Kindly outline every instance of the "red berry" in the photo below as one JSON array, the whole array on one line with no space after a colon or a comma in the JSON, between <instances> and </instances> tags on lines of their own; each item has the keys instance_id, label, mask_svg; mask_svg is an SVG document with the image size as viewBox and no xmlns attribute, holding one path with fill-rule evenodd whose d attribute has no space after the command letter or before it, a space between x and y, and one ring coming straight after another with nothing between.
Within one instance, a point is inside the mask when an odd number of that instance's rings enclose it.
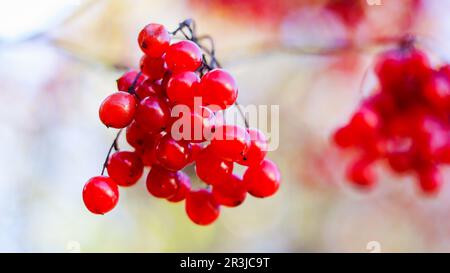
<instances>
[{"instance_id":1,"label":"red berry","mask_svg":"<svg viewBox=\"0 0 450 273\"><path fill-rule=\"evenodd\" d=\"M203 150L204 149L203 144L197 143L191 143L191 150L190 163L195 162L198 157ZM450 149L450 146L449 147Z\"/></svg>"},{"instance_id":2,"label":"red berry","mask_svg":"<svg viewBox=\"0 0 450 273\"><path fill-rule=\"evenodd\" d=\"M250 145L250 137L246 130L240 126L232 125L222 125L216 127L213 138L210 145L212 151L213 151L221 158L231 161L236 161L240 160L247 150Z\"/></svg>"},{"instance_id":3,"label":"red berry","mask_svg":"<svg viewBox=\"0 0 450 273\"><path fill-rule=\"evenodd\" d=\"M208 225L214 222L218 217L220 213L220 206L217 204L212 195L209 191L203 189L196 191L190 191L187 196L186 201L185 209L188 216L193 222L199 225Z\"/></svg>"},{"instance_id":4,"label":"red berry","mask_svg":"<svg viewBox=\"0 0 450 273\"><path fill-rule=\"evenodd\" d=\"M145 166L152 166L158 163L156 155L156 148L160 140L165 134L166 133L160 133L158 134L150 135L145 141L143 146L136 151L141 155L141 158L144 165Z\"/></svg>"},{"instance_id":5,"label":"red berry","mask_svg":"<svg viewBox=\"0 0 450 273\"><path fill-rule=\"evenodd\" d=\"M360 140L364 141L369 138L376 136L377 131L381 124L380 118L376 112L372 109L368 107L361 107L353 116L349 124L350 129L354 135L360 138L366 138Z\"/></svg>"},{"instance_id":6,"label":"red berry","mask_svg":"<svg viewBox=\"0 0 450 273\"><path fill-rule=\"evenodd\" d=\"M250 137L250 144L247 151L243 157L238 162L239 164L247 166L259 165L265 157L267 153L268 147L268 143L267 139L263 133L257 129L246 129Z\"/></svg>"},{"instance_id":7,"label":"red berry","mask_svg":"<svg viewBox=\"0 0 450 273\"><path fill-rule=\"evenodd\" d=\"M116 205L118 201L119 196L118 187L116 183L110 178L105 176L97 176L90 179L85 185L83 189L83 200L85 205L88 210L95 214L104 214L112 210Z\"/></svg>"},{"instance_id":8,"label":"red berry","mask_svg":"<svg viewBox=\"0 0 450 273\"><path fill-rule=\"evenodd\" d=\"M174 196L173 196L167 200L170 202L175 202L173 203L179 202L185 199L191 187L191 183L188 175L181 171L179 171L178 173L177 171L178 177L178 189Z\"/></svg>"},{"instance_id":9,"label":"red berry","mask_svg":"<svg viewBox=\"0 0 450 273\"><path fill-rule=\"evenodd\" d=\"M169 45L170 39L170 34L164 26L159 24L151 23L144 27L139 34L138 38L138 42L141 49L145 54L153 58L157 58L162 56L165 52Z\"/></svg>"},{"instance_id":10,"label":"red berry","mask_svg":"<svg viewBox=\"0 0 450 273\"><path fill-rule=\"evenodd\" d=\"M388 147L388 151L386 156L390 167L394 171L400 174L407 172L415 167L415 161L416 155L414 149L412 145L412 139L404 139L402 140L398 140L394 142L389 142Z\"/></svg>"},{"instance_id":11,"label":"red berry","mask_svg":"<svg viewBox=\"0 0 450 273\"><path fill-rule=\"evenodd\" d=\"M387 92L395 94L403 103L408 100L415 99L415 95L419 94L421 88L428 78L431 72L428 57L422 52L412 48L401 48L386 52L380 55L376 64L375 70L383 89Z\"/></svg>"},{"instance_id":12,"label":"red berry","mask_svg":"<svg viewBox=\"0 0 450 273\"><path fill-rule=\"evenodd\" d=\"M177 73L171 76L167 83L166 91L169 101L174 104L178 104L181 103L191 105L193 102L193 100L197 93L197 90L200 79L196 73L189 71Z\"/></svg>"},{"instance_id":13,"label":"red berry","mask_svg":"<svg viewBox=\"0 0 450 273\"><path fill-rule=\"evenodd\" d=\"M354 26L358 24L364 17L365 11L363 2L359 1L349 0L331 0L326 4L325 8L330 11L337 15L343 22L349 26Z\"/></svg>"},{"instance_id":14,"label":"red berry","mask_svg":"<svg viewBox=\"0 0 450 273\"><path fill-rule=\"evenodd\" d=\"M419 170L419 181L420 187L423 192L427 194L436 194L440 189L442 185L442 179L441 174L439 170L436 166L431 166L426 167Z\"/></svg>"},{"instance_id":15,"label":"red berry","mask_svg":"<svg viewBox=\"0 0 450 273\"><path fill-rule=\"evenodd\" d=\"M139 156L135 152L125 151L120 151L111 155L108 162L107 166L107 170L110 177L120 186L130 186L135 184L139 180L142 175L143 171L143 164Z\"/></svg>"},{"instance_id":16,"label":"red berry","mask_svg":"<svg viewBox=\"0 0 450 273\"><path fill-rule=\"evenodd\" d=\"M280 173L276 164L271 161L266 159L267 160L262 161L260 165L256 166L249 166L244 175L243 180L247 188L248 192L252 195L256 197L263 198L268 197L276 193L279 188L280 182Z\"/></svg>"},{"instance_id":17,"label":"red berry","mask_svg":"<svg viewBox=\"0 0 450 273\"><path fill-rule=\"evenodd\" d=\"M143 130L149 133L158 133L166 129L170 122L170 110L165 102L156 97L147 97L141 101L137 109L135 119L136 121Z\"/></svg>"},{"instance_id":18,"label":"red berry","mask_svg":"<svg viewBox=\"0 0 450 273\"><path fill-rule=\"evenodd\" d=\"M140 61L140 68L143 73L151 80L155 80L162 79L166 70L165 65L164 59L162 58L152 58L147 55L143 55Z\"/></svg>"},{"instance_id":19,"label":"red berry","mask_svg":"<svg viewBox=\"0 0 450 273\"><path fill-rule=\"evenodd\" d=\"M436 72L430 79L424 89L424 94L427 99L432 107L436 107L441 110L447 111L450 107L450 77L445 74L441 72Z\"/></svg>"},{"instance_id":20,"label":"red berry","mask_svg":"<svg viewBox=\"0 0 450 273\"><path fill-rule=\"evenodd\" d=\"M147 79L138 86L136 90L136 94L139 99L142 100L147 97L151 96L155 96L162 97L163 95L161 84L150 79Z\"/></svg>"},{"instance_id":21,"label":"red berry","mask_svg":"<svg viewBox=\"0 0 450 273\"><path fill-rule=\"evenodd\" d=\"M187 40L183 40L172 44L167 50L165 59L168 67L172 72L193 71L197 70L200 66L202 62L202 54L201 50L198 45L191 41Z\"/></svg>"},{"instance_id":22,"label":"red berry","mask_svg":"<svg viewBox=\"0 0 450 273\"><path fill-rule=\"evenodd\" d=\"M127 128L126 131L126 139L129 144L133 147L137 149L142 148L146 140L146 139L150 137L150 134L147 133L142 130L134 120Z\"/></svg>"},{"instance_id":23,"label":"red berry","mask_svg":"<svg viewBox=\"0 0 450 273\"><path fill-rule=\"evenodd\" d=\"M221 109L225 109L234 104L237 98L238 94L238 89L235 80L229 73L222 69L215 69L208 72L202 77L200 87L200 93L206 105L213 105L217 106Z\"/></svg>"},{"instance_id":24,"label":"red berry","mask_svg":"<svg viewBox=\"0 0 450 273\"><path fill-rule=\"evenodd\" d=\"M129 125L132 121L134 117L136 109L136 101L133 95L125 92L119 91L108 96L102 103L99 110L99 116L103 124L104 124L108 127L117 128L123 128Z\"/></svg>"},{"instance_id":25,"label":"red berry","mask_svg":"<svg viewBox=\"0 0 450 273\"><path fill-rule=\"evenodd\" d=\"M347 171L347 178L356 186L369 189L370 188L375 184L375 175L372 168L372 161L364 159L361 159L352 164Z\"/></svg>"},{"instance_id":26,"label":"red berry","mask_svg":"<svg viewBox=\"0 0 450 273\"><path fill-rule=\"evenodd\" d=\"M138 76L139 71L135 70L130 70L122 75L117 81L117 86L119 91L129 91L130 87L135 83L135 87L138 87L145 79L145 77L142 73L136 80L137 74Z\"/></svg>"},{"instance_id":27,"label":"red berry","mask_svg":"<svg viewBox=\"0 0 450 273\"><path fill-rule=\"evenodd\" d=\"M215 126L215 117L211 110L206 107L201 107L197 109L185 109L185 111L180 111L179 117L172 124L171 132L174 138L181 139L195 143L201 143L206 141L212 139L213 133Z\"/></svg>"},{"instance_id":28,"label":"red berry","mask_svg":"<svg viewBox=\"0 0 450 273\"><path fill-rule=\"evenodd\" d=\"M247 193L246 185L240 178L235 175L231 175L225 180L221 183L214 185L213 188L212 193L216 202L222 205L230 207L236 207L243 203L246 197Z\"/></svg>"},{"instance_id":29,"label":"red berry","mask_svg":"<svg viewBox=\"0 0 450 273\"><path fill-rule=\"evenodd\" d=\"M221 182L222 180L227 178L232 173L233 169L233 162L228 161L221 159L214 154L208 146L200 152L197 157L196 162L196 173L199 178L206 183L213 185Z\"/></svg>"},{"instance_id":30,"label":"red berry","mask_svg":"<svg viewBox=\"0 0 450 273\"><path fill-rule=\"evenodd\" d=\"M183 140L177 141L172 138L169 134L168 134L161 138L156 148L156 158L160 165L169 170L176 171L180 170L190 163L191 146L189 143Z\"/></svg>"},{"instance_id":31,"label":"red berry","mask_svg":"<svg viewBox=\"0 0 450 273\"><path fill-rule=\"evenodd\" d=\"M167 199L173 197L177 193L179 186L178 180L178 176L177 172L170 171L161 167L157 165L153 165L147 177L146 184L148 192L152 195L158 198L165 198Z\"/></svg>"},{"instance_id":32,"label":"red berry","mask_svg":"<svg viewBox=\"0 0 450 273\"><path fill-rule=\"evenodd\" d=\"M351 147L357 144L357 142L351 129L349 126L345 126L340 128L334 133L333 137L334 141L338 146L342 148L346 148Z\"/></svg>"}]
</instances>

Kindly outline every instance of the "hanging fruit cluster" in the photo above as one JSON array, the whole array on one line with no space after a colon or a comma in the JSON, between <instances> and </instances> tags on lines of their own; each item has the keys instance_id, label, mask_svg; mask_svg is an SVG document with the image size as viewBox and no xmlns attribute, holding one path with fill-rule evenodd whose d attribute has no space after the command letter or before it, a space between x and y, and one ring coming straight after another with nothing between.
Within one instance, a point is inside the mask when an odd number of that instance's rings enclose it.
<instances>
[{"instance_id":1,"label":"hanging fruit cluster","mask_svg":"<svg viewBox=\"0 0 450 273\"><path fill-rule=\"evenodd\" d=\"M92 177L86 184L83 191L83 199L86 206L92 213L99 214L107 213L117 205L119 195L118 186L126 187L134 185L142 177L145 167L151 167L146 179L147 190L152 196L174 202L185 201L186 213L193 222L200 225L209 225L218 218L221 206L235 207L243 203L246 198L247 193L260 198L271 196L279 189L280 174L276 165L266 158L269 140L257 129L249 128L246 121L246 128L224 123L217 117L219 112L225 110L236 103L238 88L233 76L221 68L214 54L214 46L209 36L197 37L193 20L182 21L176 30L170 33L162 24L149 24L139 33L138 42L144 54L140 61L140 71L130 70L117 80L118 91L107 97L100 106L99 117L106 126L121 129L109 151L101 176ZM189 176L182 171L186 166L194 164L196 174L207 186L201 189L192 189ZM117 151L110 155L113 149L117 150L117 140L123 128L126 128L126 139L135 151ZM233 174L234 164L239 164L247 167L243 177ZM211 43L211 49L206 48L199 42L207 38ZM185 109L179 116L173 115L173 109ZM183 39L174 40L176 33L182 33ZM106 167L109 176L102 175Z\"/></svg>"},{"instance_id":2,"label":"hanging fruit cluster","mask_svg":"<svg viewBox=\"0 0 450 273\"><path fill-rule=\"evenodd\" d=\"M377 160L384 160L393 171L398 174L414 173L417 177L420 189L425 193L431 194L439 191L442 183L441 166L450 163L450 65L446 65L436 68L431 65L427 54L416 48L412 39L407 39L401 43L400 47L380 54L376 59L375 71L379 84L372 95L364 100L347 125L337 130L334 135L334 140L337 145L343 148L351 148L357 151L359 155L357 159L347 170L348 179L355 184L362 187L371 187L376 181L373 166Z\"/></svg>"}]
</instances>

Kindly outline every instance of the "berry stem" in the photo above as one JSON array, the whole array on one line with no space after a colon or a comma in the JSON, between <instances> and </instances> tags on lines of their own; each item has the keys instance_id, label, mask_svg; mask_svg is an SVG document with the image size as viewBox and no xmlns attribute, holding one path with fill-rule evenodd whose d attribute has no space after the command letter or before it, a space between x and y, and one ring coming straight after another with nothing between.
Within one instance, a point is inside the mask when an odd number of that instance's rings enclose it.
<instances>
[{"instance_id":1,"label":"berry stem","mask_svg":"<svg viewBox=\"0 0 450 273\"><path fill-rule=\"evenodd\" d=\"M110 147L109 149L106 157L102 168L101 175L104 175L104 172L107 166L109 158L113 149L116 151L120 150L119 149L118 144L118 138L119 138L121 133L123 130L124 129L120 129L117 133L115 138L114 138L113 142Z\"/></svg>"}]
</instances>

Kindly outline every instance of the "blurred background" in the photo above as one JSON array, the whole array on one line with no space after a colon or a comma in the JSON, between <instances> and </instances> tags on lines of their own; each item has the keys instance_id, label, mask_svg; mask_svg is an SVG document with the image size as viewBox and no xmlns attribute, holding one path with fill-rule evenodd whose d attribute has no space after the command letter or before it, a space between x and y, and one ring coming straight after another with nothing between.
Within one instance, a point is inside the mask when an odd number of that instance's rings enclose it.
<instances>
[{"instance_id":1,"label":"blurred background","mask_svg":"<svg viewBox=\"0 0 450 273\"><path fill-rule=\"evenodd\" d=\"M372 193L361 193L352 188L344 179L344 169L350 155L332 146L330 135L336 127L344 123L364 96L375 84L370 77L363 82L364 75L369 71L375 54L393 45L379 43L387 37L399 37L407 33L416 34L422 47L429 52L437 63L450 60L450 21L446 12L450 9L450 1L434 0L337 0L75 0L9 1L1 0L0 19L0 141L3 153L0 157L0 251L5 252L336 252L404 251L411 252L450 251L450 188L447 183L438 197L426 198L419 193L413 178L395 176L380 165L380 183ZM137 33L149 22L159 22L174 30L184 18L195 18L199 34L209 34L215 39L218 59L236 78L240 88L240 104L280 105L280 146L268 156L279 165L282 173L282 185L278 194L271 198L259 200L249 197L243 205L234 209L223 209L220 219L212 226L200 227L191 223L185 214L183 205L157 200L146 192L144 180L133 188L122 189L119 203L115 210L104 216L91 215L82 204L81 191L86 180L100 173L104 158L116 132L104 127L98 119L98 107L104 97L117 89L115 81L127 67L136 67L141 54L137 44ZM121 148L127 145L121 140Z\"/></svg>"}]
</instances>

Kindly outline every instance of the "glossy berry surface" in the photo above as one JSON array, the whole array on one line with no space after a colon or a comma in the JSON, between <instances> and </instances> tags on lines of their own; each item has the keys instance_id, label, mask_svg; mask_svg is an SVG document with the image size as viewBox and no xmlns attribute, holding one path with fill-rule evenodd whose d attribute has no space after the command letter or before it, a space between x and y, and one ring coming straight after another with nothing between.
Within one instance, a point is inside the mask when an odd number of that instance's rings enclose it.
<instances>
[{"instance_id":1,"label":"glossy berry surface","mask_svg":"<svg viewBox=\"0 0 450 273\"><path fill-rule=\"evenodd\" d=\"M118 187L116 183L110 178L105 176L97 176L90 179L85 185L83 189L83 200L86 207L89 211L95 214L104 214L112 210L116 205L118 201L119 196Z\"/></svg>"},{"instance_id":2,"label":"glossy berry surface","mask_svg":"<svg viewBox=\"0 0 450 273\"><path fill-rule=\"evenodd\" d=\"M202 190L194 191L190 191L187 195L186 200L185 209L188 216L193 222L199 225L208 225L214 222L218 217L220 213L220 207L215 200L212 194L207 190Z\"/></svg>"},{"instance_id":3,"label":"glossy berry surface","mask_svg":"<svg viewBox=\"0 0 450 273\"><path fill-rule=\"evenodd\" d=\"M191 183L190 179L188 175L181 171L177 172L177 178L178 188L175 194L171 197L167 199L170 202L176 203L185 200L185 199L191 188Z\"/></svg>"},{"instance_id":4,"label":"glossy berry surface","mask_svg":"<svg viewBox=\"0 0 450 273\"><path fill-rule=\"evenodd\" d=\"M189 142L182 140L176 141L168 134L161 138L156 148L156 158L160 165L169 170L176 171L180 170L190 163L191 151L191 146Z\"/></svg>"},{"instance_id":5,"label":"glossy berry surface","mask_svg":"<svg viewBox=\"0 0 450 273\"><path fill-rule=\"evenodd\" d=\"M132 86L135 82L135 86L139 86L145 79L145 76L141 74L138 78L139 71L137 70L131 70L126 72L117 80L117 86L119 91L123 91L127 92Z\"/></svg>"},{"instance_id":6,"label":"glossy berry surface","mask_svg":"<svg viewBox=\"0 0 450 273\"><path fill-rule=\"evenodd\" d=\"M268 148L268 140L262 132L257 129L246 129L250 137L250 143L248 148L243 157L237 162L242 165L249 166L259 165L264 158L267 154Z\"/></svg>"},{"instance_id":7,"label":"glossy berry surface","mask_svg":"<svg viewBox=\"0 0 450 273\"><path fill-rule=\"evenodd\" d=\"M147 177L146 184L147 189L150 194L158 198L171 198L177 193L179 186L178 176L177 172L170 171L159 166L154 165L151 169Z\"/></svg>"},{"instance_id":8,"label":"glossy berry surface","mask_svg":"<svg viewBox=\"0 0 450 273\"><path fill-rule=\"evenodd\" d=\"M212 152L210 148L205 148L199 153L195 162L196 173L199 178L206 183L213 185L219 183L230 176L233 170L233 162L221 159Z\"/></svg>"},{"instance_id":9,"label":"glossy berry surface","mask_svg":"<svg viewBox=\"0 0 450 273\"><path fill-rule=\"evenodd\" d=\"M136 101L133 95L125 92L119 91L108 96L102 103L99 109L99 116L102 123L108 127L117 128L123 128L129 125L132 121L134 117L136 110Z\"/></svg>"},{"instance_id":10,"label":"glossy berry surface","mask_svg":"<svg viewBox=\"0 0 450 273\"><path fill-rule=\"evenodd\" d=\"M202 62L202 54L201 50L198 45L191 41L184 40L172 44L167 50L165 58L168 68L173 72L193 71L197 70L200 66Z\"/></svg>"},{"instance_id":11,"label":"glossy berry surface","mask_svg":"<svg viewBox=\"0 0 450 273\"><path fill-rule=\"evenodd\" d=\"M143 74L149 78L147 79L154 80L162 79L166 71L164 59L162 58L152 58L147 55L143 55L140 61L140 68Z\"/></svg>"},{"instance_id":12,"label":"glossy berry surface","mask_svg":"<svg viewBox=\"0 0 450 273\"><path fill-rule=\"evenodd\" d=\"M147 79L137 86L136 91L136 95L139 100L142 100L147 97L154 96L161 98L163 97L163 92L161 84L151 79Z\"/></svg>"},{"instance_id":13,"label":"glossy berry surface","mask_svg":"<svg viewBox=\"0 0 450 273\"><path fill-rule=\"evenodd\" d=\"M135 184L139 180L142 175L143 171L143 164L140 158L137 153L128 151L120 151L111 155L111 156L107 164L108 175L120 186L130 186Z\"/></svg>"},{"instance_id":14,"label":"glossy berry surface","mask_svg":"<svg viewBox=\"0 0 450 273\"><path fill-rule=\"evenodd\" d=\"M170 34L164 26L160 24L151 23L145 26L140 32L138 36L138 42L141 49L144 53L152 58L157 58L162 56L168 48L170 40Z\"/></svg>"},{"instance_id":15,"label":"glossy berry surface","mask_svg":"<svg viewBox=\"0 0 450 273\"><path fill-rule=\"evenodd\" d=\"M236 161L241 160L247 151L250 145L250 137L246 130L240 126L232 125L222 125L216 127L214 135L210 145L212 151L218 156L223 159L231 161Z\"/></svg>"},{"instance_id":16,"label":"glossy berry surface","mask_svg":"<svg viewBox=\"0 0 450 273\"><path fill-rule=\"evenodd\" d=\"M145 145L146 139L150 137L150 134L147 133L142 129L139 126L134 120L126 129L126 139L129 144L133 147L137 149L141 148Z\"/></svg>"},{"instance_id":17,"label":"glossy berry surface","mask_svg":"<svg viewBox=\"0 0 450 273\"><path fill-rule=\"evenodd\" d=\"M200 79L196 73L189 71L177 73L171 76L167 83L166 89L166 93L168 98L170 102L175 104L182 103L190 105L193 103L193 100L197 93L198 86L200 81Z\"/></svg>"},{"instance_id":18,"label":"glossy berry surface","mask_svg":"<svg viewBox=\"0 0 450 273\"><path fill-rule=\"evenodd\" d=\"M216 202L222 205L229 207L236 207L240 205L245 201L247 193L247 189L245 184L242 179L235 175L231 175L226 179L224 181L213 186L212 193Z\"/></svg>"},{"instance_id":19,"label":"glossy berry surface","mask_svg":"<svg viewBox=\"0 0 450 273\"><path fill-rule=\"evenodd\" d=\"M278 191L280 183L280 173L277 166L272 161L265 159L267 160L262 161L260 165L256 166L252 166L248 168L244 174L243 180L246 185L248 192L252 195L256 197L263 198L268 197L274 194Z\"/></svg>"},{"instance_id":20,"label":"glossy berry surface","mask_svg":"<svg viewBox=\"0 0 450 273\"><path fill-rule=\"evenodd\" d=\"M200 89L200 93L206 105L213 105L218 107L221 109L225 109L234 104L236 101L238 94L238 90L237 85L235 80L229 73L222 69L215 69L208 72L202 77L201 82Z\"/></svg>"},{"instance_id":21,"label":"glossy berry surface","mask_svg":"<svg viewBox=\"0 0 450 273\"><path fill-rule=\"evenodd\" d=\"M137 109L136 113L135 120L144 131L150 133L158 133L166 129L170 122L170 110L168 106L160 99L156 97L147 97L141 101Z\"/></svg>"}]
</instances>

